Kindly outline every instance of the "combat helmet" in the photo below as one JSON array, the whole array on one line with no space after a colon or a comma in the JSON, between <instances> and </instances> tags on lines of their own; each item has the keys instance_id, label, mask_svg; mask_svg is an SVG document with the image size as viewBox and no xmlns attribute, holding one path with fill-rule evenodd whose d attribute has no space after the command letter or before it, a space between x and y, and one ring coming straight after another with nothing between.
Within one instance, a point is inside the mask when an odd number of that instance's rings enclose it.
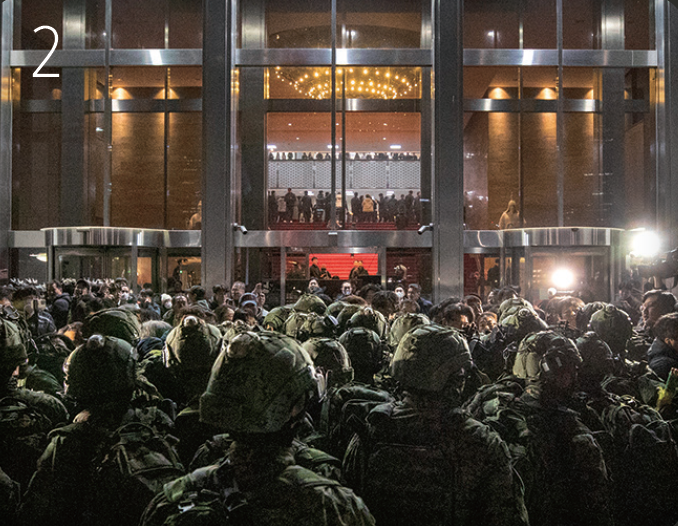
<instances>
[{"instance_id":1,"label":"combat helmet","mask_svg":"<svg viewBox=\"0 0 678 526\"><path fill-rule=\"evenodd\" d=\"M614 363L612 351L606 342L593 331L589 331L577 339L575 343L582 359L582 373L591 378L594 378L600 381L607 375L612 373L614 369Z\"/></svg>"},{"instance_id":2,"label":"combat helmet","mask_svg":"<svg viewBox=\"0 0 678 526\"><path fill-rule=\"evenodd\" d=\"M163 351L163 361L166 367L173 369L179 369L183 371L209 371L219 351L220 346L221 334L218 328L195 316L185 316L179 325L171 330L166 339Z\"/></svg>"},{"instance_id":3,"label":"combat helmet","mask_svg":"<svg viewBox=\"0 0 678 526\"><path fill-rule=\"evenodd\" d=\"M97 335L89 336L86 342L74 350L64 362L66 393L83 403L103 403L115 400L123 400L130 399L135 388L136 370L136 362L132 346L124 340L109 336Z\"/></svg>"},{"instance_id":4,"label":"combat helmet","mask_svg":"<svg viewBox=\"0 0 678 526\"><path fill-rule=\"evenodd\" d=\"M499 325L503 329L507 339L507 343L512 342L520 342L529 334L545 330L549 327L545 321L540 318L534 311L526 308L522 308L516 312L503 317Z\"/></svg>"},{"instance_id":5,"label":"combat helmet","mask_svg":"<svg viewBox=\"0 0 678 526\"><path fill-rule=\"evenodd\" d=\"M363 305L355 304L348 304L341 310L337 317L338 325L338 334L342 334L347 330L349 322L352 316L363 308Z\"/></svg>"},{"instance_id":6,"label":"combat helmet","mask_svg":"<svg viewBox=\"0 0 678 526\"><path fill-rule=\"evenodd\" d=\"M28 356L26 348L19 328L13 323L1 317L0 318L0 369L4 377L8 377L18 366L27 362Z\"/></svg>"},{"instance_id":7,"label":"combat helmet","mask_svg":"<svg viewBox=\"0 0 678 526\"><path fill-rule=\"evenodd\" d=\"M325 312L326 315L330 315L337 318L339 314L348 303L341 301L335 301L328 306Z\"/></svg>"},{"instance_id":8,"label":"combat helmet","mask_svg":"<svg viewBox=\"0 0 678 526\"><path fill-rule=\"evenodd\" d=\"M294 310L298 312L309 313L314 312L320 315L324 315L327 306L323 300L315 294L305 293L298 300L294 305Z\"/></svg>"},{"instance_id":9,"label":"combat helmet","mask_svg":"<svg viewBox=\"0 0 678 526\"><path fill-rule=\"evenodd\" d=\"M298 342L291 338L271 331L263 331L258 333L250 332L237 335L229 344L222 349L214 364L207 388L200 400L200 416L202 421L233 433L271 433L283 430L296 414L301 413L309 400L318 395L319 377L316 372L311 358Z\"/></svg>"},{"instance_id":10,"label":"combat helmet","mask_svg":"<svg viewBox=\"0 0 678 526\"><path fill-rule=\"evenodd\" d=\"M355 381L367 383L372 383L373 377L380 369L384 359L385 353L384 345L377 334L373 331L364 327L358 327L347 330L339 339L339 342L343 345L347 352L354 370Z\"/></svg>"},{"instance_id":11,"label":"combat helmet","mask_svg":"<svg viewBox=\"0 0 678 526\"><path fill-rule=\"evenodd\" d=\"M84 320L82 330L83 335L86 339L95 334L110 336L125 340L132 345L136 345L140 337L141 329L141 324L138 317L132 310L124 308L110 308L101 310L91 314Z\"/></svg>"},{"instance_id":12,"label":"combat helmet","mask_svg":"<svg viewBox=\"0 0 678 526\"><path fill-rule=\"evenodd\" d=\"M568 389L574 385L577 373L582 364L582 359L578 349L574 342L568 338L561 338L550 342L547 347L545 352L540 361L539 379L542 385L546 385L559 378L568 378L567 384L557 386L559 390ZM563 373L570 373L564 377Z\"/></svg>"},{"instance_id":13,"label":"combat helmet","mask_svg":"<svg viewBox=\"0 0 678 526\"><path fill-rule=\"evenodd\" d=\"M334 336L337 328L338 323L336 319L329 315L321 316L313 312L307 315L297 333L296 337L301 343L312 338L330 338Z\"/></svg>"},{"instance_id":14,"label":"combat helmet","mask_svg":"<svg viewBox=\"0 0 678 526\"><path fill-rule=\"evenodd\" d=\"M298 312L294 311L290 315L284 323L282 332L287 336L293 338L298 339L301 334L303 326L309 314L302 312Z\"/></svg>"},{"instance_id":15,"label":"combat helmet","mask_svg":"<svg viewBox=\"0 0 678 526\"><path fill-rule=\"evenodd\" d=\"M498 312L498 323L500 324L505 317L518 313L522 309L527 309L537 315L531 303L523 298L517 297L513 297L503 301L499 307Z\"/></svg>"},{"instance_id":16,"label":"combat helmet","mask_svg":"<svg viewBox=\"0 0 678 526\"><path fill-rule=\"evenodd\" d=\"M388 322L382 313L373 309L370 307L363 307L352 315L347 324L347 328L364 327L373 331L382 339L387 336L388 328Z\"/></svg>"},{"instance_id":17,"label":"combat helmet","mask_svg":"<svg viewBox=\"0 0 678 526\"><path fill-rule=\"evenodd\" d=\"M265 316L262 324L264 329L278 332L282 332L284 324L292 311L292 307L279 306L274 308Z\"/></svg>"},{"instance_id":18,"label":"combat helmet","mask_svg":"<svg viewBox=\"0 0 678 526\"><path fill-rule=\"evenodd\" d=\"M427 325L431 324L430 319L425 315L421 313L405 313L398 316L394 319L390 328L387 340L389 346L393 349L397 348L398 344L402 338L407 332L415 327L422 325Z\"/></svg>"},{"instance_id":19,"label":"combat helmet","mask_svg":"<svg viewBox=\"0 0 678 526\"><path fill-rule=\"evenodd\" d=\"M573 342L569 339L552 330L545 330L526 336L520 343L513 367L513 374L518 377L531 381L535 381L539 379L542 368L542 360L547 352L561 350L568 352L572 352L572 348L578 357L578 352Z\"/></svg>"},{"instance_id":20,"label":"combat helmet","mask_svg":"<svg viewBox=\"0 0 678 526\"><path fill-rule=\"evenodd\" d=\"M331 338L313 338L303 343L302 346L308 353L312 359L316 367L325 372L328 378L327 387L335 386L339 387L352 381L354 377L354 373L348 353L341 343L335 339Z\"/></svg>"},{"instance_id":21,"label":"combat helmet","mask_svg":"<svg viewBox=\"0 0 678 526\"><path fill-rule=\"evenodd\" d=\"M223 335L222 344L227 343L238 334L252 330L254 329L243 320L236 320L234 321L226 321L221 323L219 329Z\"/></svg>"},{"instance_id":22,"label":"combat helmet","mask_svg":"<svg viewBox=\"0 0 678 526\"><path fill-rule=\"evenodd\" d=\"M459 331L432 324L415 327L404 335L399 344L393 357L391 367L392 376L406 389L437 393L443 391L446 387L460 388L465 373L469 370L473 363L466 340Z\"/></svg>"},{"instance_id":23,"label":"combat helmet","mask_svg":"<svg viewBox=\"0 0 678 526\"><path fill-rule=\"evenodd\" d=\"M622 310L618 309L612 304L608 304L603 308L593 313L589 322L592 330L596 332L610 347L615 354L621 354L624 350L626 343L631 337L633 333L633 328L631 320L627 313Z\"/></svg>"},{"instance_id":24,"label":"combat helmet","mask_svg":"<svg viewBox=\"0 0 678 526\"><path fill-rule=\"evenodd\" d=\"M587 332L589 329L589 323L591 318L594 313L606 307L606 303L601 301L594 301L587 304L578 311L576 319L577 329L583 332Z\"/></svg>"}]
</instances>

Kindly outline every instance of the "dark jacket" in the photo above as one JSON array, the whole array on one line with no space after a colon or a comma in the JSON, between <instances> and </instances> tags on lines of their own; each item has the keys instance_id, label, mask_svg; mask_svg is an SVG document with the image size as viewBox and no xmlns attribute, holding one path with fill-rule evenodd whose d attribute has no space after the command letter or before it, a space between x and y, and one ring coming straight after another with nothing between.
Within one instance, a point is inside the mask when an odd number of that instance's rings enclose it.
<instances>
[{"instance_id":1,"label":"dark jacket","mask_svg":"<svg viewBox=\"0 0 678 526\"><path fill-rule=\"evenodd\" d=\"M678 367L678 351L668 345L658 338L655 338L648 352L648 357L649 367L663 380L667 380L672 367Z\"/></svg>"},{"instance_id":2,"label":"dark jacket","mask_svg":"<svg viewBox=\"0 0 678 526\"><path fill-rule=\"evenodd\" d=\"M416 301L419 305L421 314L422 313L428 315L431 308L432 308L433 304L429 301L422 297L421 297Z\"/></svg>"},{"instance_id":3,"label":"dark jacket","mask_svg":"<svg viewBox=\"0 0 678 526\"><path fill-rule=\"evenodd\" d=\"M55 298L52 304L50 311L57 329L59 329L68 324L68 319L72 297L67 293L62 293Z\"/></svg>"}]
</instances>

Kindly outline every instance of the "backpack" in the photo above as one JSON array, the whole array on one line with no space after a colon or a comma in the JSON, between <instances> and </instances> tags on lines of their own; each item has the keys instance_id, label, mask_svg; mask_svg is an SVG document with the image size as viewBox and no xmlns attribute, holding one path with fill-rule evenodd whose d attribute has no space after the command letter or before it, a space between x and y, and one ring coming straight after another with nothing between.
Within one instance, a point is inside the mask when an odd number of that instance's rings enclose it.
<instances>
[{"instance_id":1,"label":"backpack","mask_svg":"<svg viewBox=\"0 0 678 526\"><path fill-rule=\"evenodd\" d=\"M453 523L456 494L455 468L442 447L443 436L447 436L444 423L437 431L415 426L408 427L404 420L412 418L414 424L417 416L400 418L396 424L392 418L393 404L385 404L375 409L370 415L367 431L359 437L365 446L367 459L360 476L363 482L361 494L378 524L438 525ZM381 421L384 425L374 425Z\"/></svg>"},{"instance_id":2,"label":"backpack","mask_svg":"<svg viewBox=\"0 0 678 526\"><path fill-rule=\"evenodd\" d=\"M25 486L35 470L37 460L42 454L48 442L47 436L53 425L50 419L42 413L18 398L10 397L0 399L0 464L10 477Z\"/></svg>"},{"instance_id":3,"label":"backpack","mask_svg":"<svg viewBox=\"0 0 678 526\"><path fill-rule=\"evenodd\" d=\"M156 494L161 492L165 484L182 476L185 472L169 436L162 436L152 426L139 422L131 422L121 426L110 435L107 443L95 460L95 501L102 511L100 515L107 518L111 524L136 524L146 507Z\"/></svg>"},{"instance_id":4,"label":"backpack","mask_svg":"<svg viewBox=\"0 0 678 526\"><path fill-rule=\"evenodd\" d=\"M318 488L341 485L337 482L320 476L298 465L288 466L276 479L254 494L246 495L231 487L224 487L230 477L219 474L227 463L220 466L212 466L198 470L167 485L162 493L156 496L145 512L141 522L145 526L256 526L266 524L298 524L303 517L305 525L312 519L308 515L323 510L294 506L309 488ZM322 505L328 506L332 503L324 501ZM347 516L347 524L352 522Z\"/></svg>"},{"instance_id":5,"label":"backpack","mask_svg":"<svg viewBox=\"0 0 678 526\"><path fill-rule=\"evenodd\" d=\"M372 409L381 404L395 400L388 392L368 385L356 382L352 382L337 389L330 393L321 405L319 419L315 433L303 440L310 445L337 457L342 458L353 434L361 432L365 425L366 418Z\"/></svg>"},{"instance_id":6,"label":"backpack","mask_svg":"<svg viewBox=\"0 0 678 526\"><path fill-rule=\"evenodd\" d=\"M612 485L612 504L615 515L615 523L619 525L652 524L674 524L678 518L678 502L671 484L666 482L678 479L678 451L672 436L670 424L659 417L657 413L646 406L634 406L621 402L603 411L602 420L606 429L611 436L611 443L606 449L606 461L610 469Z\"/></svg>"}]
</instances>

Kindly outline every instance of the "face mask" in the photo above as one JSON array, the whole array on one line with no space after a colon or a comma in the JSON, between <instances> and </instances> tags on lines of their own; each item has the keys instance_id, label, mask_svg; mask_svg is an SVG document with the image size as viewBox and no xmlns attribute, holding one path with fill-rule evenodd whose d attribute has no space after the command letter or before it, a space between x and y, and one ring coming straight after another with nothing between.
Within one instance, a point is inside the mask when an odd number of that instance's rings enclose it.
<instances>
[{"instance_id":1,"label":"face mask","mask_svg":"<svg viewBox=\"0 0 678 526\"><path fill-rule=\"evenodd\" d=\"M404 296L404 291L400 290L395 292L399 299L402 299Z\"/></svg>"}]
</instances>

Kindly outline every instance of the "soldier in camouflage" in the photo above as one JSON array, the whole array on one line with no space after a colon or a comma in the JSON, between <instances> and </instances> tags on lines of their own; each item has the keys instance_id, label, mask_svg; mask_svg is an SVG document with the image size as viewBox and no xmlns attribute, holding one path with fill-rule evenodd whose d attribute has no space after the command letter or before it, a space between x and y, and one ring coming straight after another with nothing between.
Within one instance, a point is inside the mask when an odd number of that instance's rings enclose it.
<instances>
[{"instance_id":1,"label":"soldier in camouflage","mask_svg":"<svg viewBox=\"0 0 678 526\"><path fill-rule=\"evenodd\" d=\"M47 433L59 424L67 422L69 417L68 412L64 405L55 397L44 393L16 387L16 376L20 367L28 361L25 336L15 324L0 317L0 404L2 408L0 415L0 466L8 476L22 485L22 490L26 487L36 467L36 462L47 443Z\"/></svg>"},{"instance_id":2,"label":"soldier in camouflage","mask_svg":"<svg viewBox=\"0 0 678 526\"><path fill-rule=\"evenodd\" d=\"M466 341L457 331L434 325L420 325L409 331L400 341L392 362L392 376L400 382L405 392L403 401L379 405L370 412L364 430L354 435L344 460L345 475L351 486L363 496L379 524L438 525L523 525L528 523L522 495L510 463L508 449L498 435L460 409L460 394L466 369L472 364Z\"/></svg>"},{"instance_id":3,"label":"soldier in camouflage","mask_svg":"<svg viewBox=\"0 0 678 526\"><path fill-rule=\"evenodd\" d=\"M296 464L292 449L295 428L307 405L319 392L319 378L308 354L294 339L272 332L238 334L220 353L215 363L207 389L201 399L200 409L201 419L228 432L234 440L227 458L220 464L201 469L168 485L147 509L141 522L143 526L158 526L166 524L255 524L262 526L284 524L303 526L368 526L374 524L374 520L361 499L337 482L323 477Z\"/></svg>"}]
</instances>

